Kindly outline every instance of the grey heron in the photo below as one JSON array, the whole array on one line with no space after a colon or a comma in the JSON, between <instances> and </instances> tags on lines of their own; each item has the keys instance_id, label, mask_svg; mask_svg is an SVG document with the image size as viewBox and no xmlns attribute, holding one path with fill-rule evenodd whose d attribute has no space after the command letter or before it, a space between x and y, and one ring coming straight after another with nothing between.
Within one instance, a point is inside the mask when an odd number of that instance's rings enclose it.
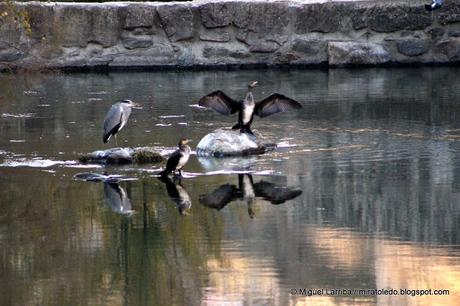
<instances>
[{"instance_id":1,"label":"grey heron","mask_svg":"<svg viewBox=\"0 0 460 306\"><path fill-rule=\"evenodd\" d=\"M131 113L131 108L139 105L130 100L126 99L122 101L114 104L110 109L105 117L103 126L104 130L103 135L103 142L107 143L112 136L114 136L116 142L116 134L126 125L128 120Z\"/></svg>"},{"instance_id":2,"label":"grey heron","mask_svg":"<svg viewBox=\"0 0 460 306\"><path fill-rule=\"evenodd\" d=\"M219 90L211 93L201 98L198 103L200 106L209 107L221 114L228 115L239 112L238 123L231 128L233 129L240 129L241 133L253 134L250 127L255 114L262 118L276 113L301 108L301 104L296 101L281 94L275 93L264 99L258 102L255 102L252 94L252 89L257 85L258 81L253 81L248 86L248 90L244 100L242 101L237 101L227 96L226 94Z\"/></svg>"},{"instance_id":3,"label":"grey heron","mask_svg":"<svg viewBox=\"0 0 460 306\"><path fill-rule=\"evenodd\" d=\"M163 177L167 176L172 172L179 171L179 175L182 176L182 169L188 161L191 152L191 148L187 144L192 140L181 138L178 144L178 149L174 152L170 156L167 161L165 170L164 170L158 174Z\"/></svg>"}]
</instances>

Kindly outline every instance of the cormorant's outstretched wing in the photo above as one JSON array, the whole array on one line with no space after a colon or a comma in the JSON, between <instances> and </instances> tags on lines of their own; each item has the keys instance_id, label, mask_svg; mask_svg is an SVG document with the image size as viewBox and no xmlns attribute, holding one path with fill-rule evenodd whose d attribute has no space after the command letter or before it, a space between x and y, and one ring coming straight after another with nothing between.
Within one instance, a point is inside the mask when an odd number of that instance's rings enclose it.
<instances>
[{"instance_id":1,"label":"cormorant's outstretched wing","mask_svg":"<svg viewBox=\"0 0 460 306\"><path fill-rule=\"evenodd\" d=\"M227 204L238 199L242 197L242 195L238 188L234 185L229 184L225 184L218 187L217 189L210 193L202 195L200 195L199 200L200 203L208 207L220 210L220 209L224 208Z\"/></svg>"},{"instance_id":2,"label":"cormorant's outstretched wing","mask_svg":"<svg viewBox=\"0 0 460 306\"><path fill-rule=\"evenodd\" d=\"M242 105L243 104L227 96L226 94L219 90L211 93L201 98L198 103L201 106L205 107L209 107L218 112L224 115L228 115L233 114L241 109Z\"/></svg>"},{"instance_id":3,"label":"cormorant's outstretched wing","mask_svg":"<svg viewBox=\"0 0 460 306\"><path fill-rule=\"evenodd\" d=\"M302 194L302 191L298 189L294 189L289 187L277 185L269 182L263 181L254 184L254 189L256 197L261 197L275 205L284 203L285 201L293 199L297 197Z\"/></svg>"},{"instance_id":4,"label":"cormorant's outstretched wing","mask_svg":"<svg viewBox=\"0 0 460 306\"><path fill-rule=\"evenodd\" d=\"M283 95L275 93L261 101L256 103L255 114L262 118L279 112L282 112L294 109L298 109L302 108L301 104L294 100Z\"/></svg>"}]
</instances>

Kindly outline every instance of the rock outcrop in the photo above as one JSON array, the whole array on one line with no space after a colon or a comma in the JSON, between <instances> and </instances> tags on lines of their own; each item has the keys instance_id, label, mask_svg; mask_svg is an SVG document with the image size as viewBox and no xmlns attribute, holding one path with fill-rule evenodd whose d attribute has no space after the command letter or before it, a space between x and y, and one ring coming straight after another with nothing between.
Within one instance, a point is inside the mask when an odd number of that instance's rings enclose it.
<instances>
[{"instance_id":1,"label":"rock outcrop","mask_svg":"<svg viewBox=\"0 0 460 306\"><path fill-rule=\"evenodd\" d=\"M125 164L136 163L140 164L149 163L157 163L163 161L164 158L152 148L147 147L131 148L122 148L118 147L105 150L100 150L96 151L86 154L80 156L79 161L83 163L111 164Z\"/></svg>"},{"instance_id":2,"label":"rock outcrop","mask_svg":"<svg viewBox=\"0 0 460 306\"><path fill-rule=\"evenodd\" d=\"M262 154L272 147L275 145L263 144L261 135L257 131L253 131L256 135L250 135L245 133L241 133L237 130L219 129L208 134L199 141L196 150L197 155L203 157L220 157L243 156L259 154Z\"/></svg>"}]
</instances>

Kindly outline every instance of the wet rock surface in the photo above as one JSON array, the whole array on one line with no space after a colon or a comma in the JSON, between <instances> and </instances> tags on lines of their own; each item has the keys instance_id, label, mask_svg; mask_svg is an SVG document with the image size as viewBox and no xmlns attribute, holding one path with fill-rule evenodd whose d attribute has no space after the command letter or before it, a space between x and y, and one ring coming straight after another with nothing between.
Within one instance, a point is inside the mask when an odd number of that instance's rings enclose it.
<instances>
[{"instance_id":1,"label":"wet rock surface","mask_svg":"<svg viewBox=\"0 0 460 306\"><path fill-rule=\"evenodd\" d=\"M130 148L122 148L118 147L105 150L100 150L96 151L86 154L84 154L79 157L79 161L83 163L111 164L127 164L136 163L140 164L149 163L155 163L163 161L164 158L152 148L148 147Z\"/></svg>"},{"instance_id":2,"label":"wet rock surface","mask_svg":"<svg viewBox=\"0 0 460 306\"><path fill-rule=\"evenodd\" d=\"M220 157L243 156L261 154L265 153L266 151L274 148L275 144L268 144L264 143L261 134L254 130L254 135L239 132L238 130L222 129L218 129L208 134L201 139L196 148L197 155L203 157Z\"/></svg>"}]
</instances>

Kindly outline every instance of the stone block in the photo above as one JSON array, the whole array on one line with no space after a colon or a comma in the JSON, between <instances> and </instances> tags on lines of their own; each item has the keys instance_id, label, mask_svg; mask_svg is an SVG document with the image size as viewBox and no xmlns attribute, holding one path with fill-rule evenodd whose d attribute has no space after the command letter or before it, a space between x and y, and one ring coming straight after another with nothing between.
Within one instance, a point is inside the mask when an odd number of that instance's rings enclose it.
<instances>
[{"instance_id":1,"label":"stone block","mask_svg":"<svg viewBox=\"0 0 460 306\"><path fill-rule=\"evenodd\" d=\"M157 7L157 11L160 17L161 24L170 40L174 42L193 39L195 35L195 25L194 14L191 7L180 4L175 4L171 5L162 5Z\"/></svg>"},{"instance_id":2,"label":"stone block","mask_svg":"<svg viewBox=\"0 0 460 306\"><path fill-rule=\"evenodd\" d=\"M400 4L398 5L393 5L390 4L386 5L378 5L368 10L364 16L364 21L372 31L388 33L403 30L422 30L430 26L432 22L430 13L426 12L423 6L413 6L415 7Z\"/></svg>"},{"instance_id":3,"label":"stone block","mask_svg":"<svg viewBox=\"0 0 460 306\"><path fill-rule=\"evenodd\" d=\"M445 3L442 8L437 14L438 20L441 25L456 23L460 22L460 6L453 2L449 2L451 3Z\"/></svg>"},{"instance_id":4,"label":"stone block","mask_svg":"<svg viewBox=\"0 0 460 306\"><path fill-rule=\"evenodd\" d=\"M150 28L154 26L154 20L156 13L156 11L154 7L147 5L136 4L134 5L128 5L127 10L126 17L124 27L126 29L132 29L142 27L146 28Z\"/></svg>"},{"instance_id":5,"label":"stone block","mask_svg":"<svg viewBox=\"0 0 460 306\"><path fill-rule=\"evenodd\" d=\"M52 6L36 3L32 3L29 5L25 6L25 11L28 17L31 28L31 37L36 39L40 39L44 37L48 38L52 36L53 32L53 25L52 21L54 18L54 9Z\"/></svg>"},{"instance_id":6,"label":"stone block","mask_svg":"<svg viewBox=\"0 0 460 306\"><path fill-rule=\"evenodd\" d=\"M61 42L62 46L67 47L79 46L82 47L86 46L88 42L94 42L100 44L105 47L113 46L118 42L120 29L120 19L118 15L118 8L114 6L100 6L78 5L65 5L61 6L57 6L54 24L54 34L56 42Z\"/></svg>"},{"instance_id":7,"label":"stone block","mask_svg":"<svg viewBox=\"0 0 460 306\"><path fill-rule=\"evenodd\" d=\"M459 61L460 59L460 41L456 40L448 40L440 42L436 45L436 51L441 54L445 56L448 60L453 61Z\"/></svg>"},{"instance_id":8,"label":"stone block","mask_svg":"<svg viewBox=\"0 0 460 306\"><path fill-rule=\"evenodd\" d=\"M214 29L212 30L203 30L200 34L200 40L204 41L219 42L226 42L230 41L231 37L229 32L223 29Z\"/></svg>"},{"instance_id":9,"label":"stone block","mask_svg":"<svg viewBox=\"0 0 460 306\"><path fill-rule=\"evenodd\" d=\"M227 3L219 3L214 2L212 3L206 3L200 6L199 9L200 14L203 25L207 28L211 28L224 27L230 25L232 21L232 13L229 8Z\"/></svg>"},{"instance_id":10,"label":"stone block","mask_svg":"<svg viewBox=\"0 0 460 306\"><path fill-rule=\"evenodd\" d=\"M229 50L223 47L208 46L203 48L202 56L205 58L212 58L221 57L225 57L229 55Z\"/></svg>"},{"instance_id":11,"label":"stone block","mask_svg":"<svg viewBox=\"0 0 460 306\"><path fill-rule=\"evenodd\" d=\"M335 3L317 3L313 4L306 4L301 7L297 9L297 17L294 28L294 32L297 34L303 34L311 32L318 32L325 33L338 32L341 28L341 21L343 18L340 13Z\"/></svg>"},{"instance_id":12,"label":"stone block","mask_svg":"<svg viewBox=\"0 0 460 306\"><path fill-rule=\"evenodd\" d=\"M148 36L144 35L142 36L133 36L123 37L122 39L122 43L125 48L130 49L148 48L152 46L153 45L153 41L151 36Z\"/></svg>"},{"instance_id":13,"label":"stone block","mask_svg":"<svg viewBox=\"0 0 460 306\"><path fill-rule=\"evenodd\" d=\"M332 66L355 65L370 65L383 64L388 62L391 60L391 56L387 49L383 46L375 43L367 43L353 42L329 42L328 47L329 64Z\"/></svg>"},{"instance_id":14,"label":"stone block","mask_svg":"<svg viewBox=\"0 0 460 306\"><path fill-rule=\"evenodd\" d=\"M417 56L425 54L429 49L429 41L422 39L410 38L408 39L400 40L397 42L397 46L398 52L404 55L414 57L412 56Z\"/></svg>"}]
</instances>

